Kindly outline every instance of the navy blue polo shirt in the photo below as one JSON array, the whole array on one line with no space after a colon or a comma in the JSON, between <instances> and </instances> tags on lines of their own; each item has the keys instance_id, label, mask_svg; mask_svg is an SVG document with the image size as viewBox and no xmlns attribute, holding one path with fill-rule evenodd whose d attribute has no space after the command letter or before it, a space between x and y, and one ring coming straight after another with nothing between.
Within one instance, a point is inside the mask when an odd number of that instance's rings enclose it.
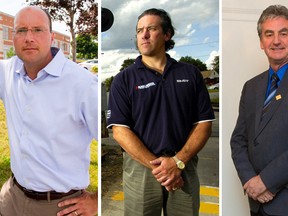
<instances>
[{"instance_id":1,"label":"navy blue polo shirt","mask_svg":"<svg viewBox=\"0 0 288 216\"><path fill-rule=\"evenodd\" d=\"M140 139L153 154L160 155L164 151L179 151L184 145L194 124L203 121L210 121L214 119L214 114L210 104L210 99L201 74L197 68L190 64L178 62L171 58L167 53L167 62L163 74L157 72L146 67L142 62L142 56L138 57L133 65L130 66L115 76L110 90L108 114L107 115L109 129L114 125L119 125L129 127Z\"/></svg>"}]
</instances>

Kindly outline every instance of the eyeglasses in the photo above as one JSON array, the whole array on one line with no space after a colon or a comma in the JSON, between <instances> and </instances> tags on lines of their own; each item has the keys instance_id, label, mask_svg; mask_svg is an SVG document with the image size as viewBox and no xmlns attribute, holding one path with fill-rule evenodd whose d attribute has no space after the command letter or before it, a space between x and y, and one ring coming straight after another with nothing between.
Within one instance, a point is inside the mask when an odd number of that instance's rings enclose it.
<instances>
[{"instance_id":1,"label":"eyeglasses","mask_svg":"<svg viewBox=\"0 0 288 216\"><path fill-rule=\"evenodd\" d=\"M21 28L13 30L14 35L18 37L25 37L27 34L30 29L32 35L38 37L42 36L45 31L46 33L47 29L39 28L40 27L36 27L34 28L29 29L25 28Z\"/></svg>"}]
</instances>

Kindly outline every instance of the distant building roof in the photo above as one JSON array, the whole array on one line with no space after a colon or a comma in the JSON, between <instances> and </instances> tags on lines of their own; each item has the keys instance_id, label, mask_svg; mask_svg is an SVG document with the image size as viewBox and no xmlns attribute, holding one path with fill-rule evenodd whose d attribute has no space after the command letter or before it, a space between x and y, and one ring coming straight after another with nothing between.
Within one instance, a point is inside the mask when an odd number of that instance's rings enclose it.
<instances>
[{"instance_id":1,"label":"distant building roof","mask_svg":"<svg viewBox=\"0 0 288 216\"><path fill-rule=\"evenodd\" d=\"M209 70L205 71L201 71L201 73L204 79L208 78L212 79L219 78L219 75L216 71L212 70Z\"/></svg>"}]
</instances>

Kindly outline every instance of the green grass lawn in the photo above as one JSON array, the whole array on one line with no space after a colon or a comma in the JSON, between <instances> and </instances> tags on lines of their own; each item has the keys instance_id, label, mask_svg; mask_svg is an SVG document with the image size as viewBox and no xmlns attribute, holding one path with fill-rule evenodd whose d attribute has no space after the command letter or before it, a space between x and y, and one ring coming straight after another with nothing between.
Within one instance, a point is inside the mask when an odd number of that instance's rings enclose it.
<instances>
[{"instance_id":1,"label":"green grass lawn","mask_svg":"<svg viewBox=\"0 0 288 216\"><path fill-rule=\"evenodd\" d=\"M210 99L212 106L217 107L219 107L219 96L215 98L210 98ZM207 91L210 93L219 93L219 89L211 89Z\"/></svg>"},{"instance_id":2,"label":"green grass lawn","mask_svg":"<svg viewBox=\"0 0 288 216\"><path fill-rule=\"evenodd\" d=\"M0 100L0 188L1 188L5 181L11 176L10 165L10 157L9 152L8 135L7 128L5 118L5 112L3 103ZM91 155L90 176L90 186L88 187L88 191L96 191L98 187L98 165L97 161L98 149L98 145L97 143L94 139L91 144Z\"/></svg>"},{"instance_id":3,"label":"green grass lawn","mask_svg":"<svg viewBox=\"0 0 288 216\"><path fill-rule=\"evenodd\" d=\"M8 140L8 136L6 123L5 118L5 112L3 103L0 100L0 153L1 151L0 158L0 187L2 187L3 183L11 176L10 165L9 149Z\"/></svg>"}]
</instances>

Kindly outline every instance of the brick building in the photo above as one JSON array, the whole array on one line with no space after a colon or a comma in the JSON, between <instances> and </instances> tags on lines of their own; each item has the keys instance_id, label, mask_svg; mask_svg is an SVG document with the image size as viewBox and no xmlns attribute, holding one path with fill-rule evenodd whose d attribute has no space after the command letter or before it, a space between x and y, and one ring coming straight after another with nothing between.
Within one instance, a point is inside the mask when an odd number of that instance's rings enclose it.
<instances>
[{"instance_id":1,"label":"brick building","mask_svg":"<svg viewBox=\"0 0 288 216\"><path fill-rule=\"evenodd\" d=\"M14 22L14 16L4 13L0 11L0 59L6 59L7 57L7 53L11 48L12 47L13 49L12 33ZM70 53L70 36L54 31L53 31L55 35L54 40L52 46L60 48L63 52L66 57L69 57Z\"/></svg>"}]
</instances>

